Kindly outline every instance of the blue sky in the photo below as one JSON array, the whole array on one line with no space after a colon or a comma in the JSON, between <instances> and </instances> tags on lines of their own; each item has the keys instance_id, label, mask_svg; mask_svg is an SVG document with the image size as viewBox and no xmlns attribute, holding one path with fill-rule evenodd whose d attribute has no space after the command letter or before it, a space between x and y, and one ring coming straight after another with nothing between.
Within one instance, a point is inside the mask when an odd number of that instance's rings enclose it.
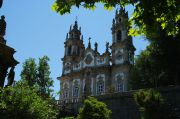
<instances>
[{"instance_id":1,"label":"blue sky","mask_svg":"<svg viewBox=\"0 0 180 119\"><path fill-rule=\"evenodd\" d=\"M64 43L66 34L69 30L70 25L73 24L77 16L78 21L78 25L81 26L81 30L84 37L84 42L87 47L88 37L92 38L91 42L93 47L94 41L98 42L98 49L100 53L105 52L105 45L106 41L111 43L111 30L112 20L115 14L115 9L111 11L104 10L103 6L100 3L94 11L90 10L87 10L83 8L78 9L76 8L72 8L72 12L70 14L66 14L62 16L53 11L52 11L51 7L54 1L55 0L4 0L4 4L0 10L0 15L5 15L7 24L6 36L5 37L7 41L7 45L8 45L16 49L15 57L20 63L16 68L16 75L15 80L20 79L20 73L22 69L22 63L30 57L35 58L38 63L38 58L46 55L52 60L49 62L51 69L51 76L54 81L54 90L59 92L59 81L55 78L61 75L62 70L61 59L64 55ZM136 55L147 46L148 42L142 37L132 38L136 49ZM131 15L133 9L130 6L126 8Z\"/></svg>"}]
</instances>

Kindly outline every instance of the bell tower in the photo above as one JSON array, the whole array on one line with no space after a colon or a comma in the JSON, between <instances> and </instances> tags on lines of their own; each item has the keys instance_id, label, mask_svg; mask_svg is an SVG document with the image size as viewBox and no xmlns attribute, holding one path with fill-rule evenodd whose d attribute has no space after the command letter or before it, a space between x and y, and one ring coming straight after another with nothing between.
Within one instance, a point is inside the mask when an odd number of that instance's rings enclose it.
<instances>
[{"instance_id":1,"label":"bell tower","mask_svg":"<svg viewBox=\"0 0 180 119\"><path fill-rule=\"evenodd\" d=\"M120 7L122 8L118 11L116 10L115 18L113 19L112 28L111 27L112 33L112 64L114 65L118 65L127 63L129 64L133 64L133 60L134 54L135 49L132 43L132 37L128 36L129 25L128 24L128 12L126 12L124 8Z\"/></svg>"},{"instance_id":2,"label":"bell tower","mask_svg":"<svg viewBox=\"0 0 180 119\"><path fill-rule=\"evenodd\" d=\"M78 28L78 24L76 20L74 24L72 28L72 25L70 26L69 33L67 33L66 38L64 44L65 44L64 48L65 46L65 51L63 59L62 57L63 65L63 73L65 69L67 70L71 70L73 65L74 64L79 62L82 54L83 54L85 48L83 42L83 35L81 35L81 27Z\"/></svg>"}]
</instances>

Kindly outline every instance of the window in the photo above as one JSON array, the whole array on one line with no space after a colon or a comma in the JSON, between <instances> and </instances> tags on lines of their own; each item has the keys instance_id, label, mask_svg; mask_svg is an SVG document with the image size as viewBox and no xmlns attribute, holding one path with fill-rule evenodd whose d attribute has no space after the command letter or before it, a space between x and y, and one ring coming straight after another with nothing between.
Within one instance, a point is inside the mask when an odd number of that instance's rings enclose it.
<instances>
[{"instance_id":1,"label":"window","mask_svg":"<svg viewBox=\"0 0 180 119\"><path fill-rule=\"evenodd\" d=\"M121 23L121 18L119 18L119 23Z\"/></svg>"},{"instance_id":2,"label":"window","mask_svg":"<svg viewBox=\"0 0 180 119\"><path fill-rule=\"evenodd\" d=\"M63 96L64 99L67 99L68 97L68 91L66 91L68 90L64 91Z\"/></svg>"},{"instance_id":3,"label":"window","mask_svg":"<svg viewBox=\"0 0 180 119\"><path fill-rule=\"evenodd\" d=\"M105 89L104 85L105 87L104 82L103 79L105 78L100 75L98 78L97 87L97 94L101 94L104 93L104 87Z\"/></svg>"},{"instance_id":4,"label":"window","mask_svg":"<svg viewBox=\"0 0 180 119\"><path fill-rule=\"evenodd\" d=\"M97 89L98 88L97 92L98 94L102 94L104 91L104 82L100 82L99 81L98 85Z\"/></svg>"},{"instance_id":5,"label":"window","mask_svg":"<svg viewBox=\"0 0 180 119\"><path fill-rule=\"evenodd\" d=\"M73 93L73 97L78 97L79 95L79 88L78 87L74 87Z\"/></svg>"},{"instance_id":6,"label":"window","mask_svg":"<svg viewBox=\"0 0 180 119\"><path fill-rule=\"evenodd\" d=\"M73 92L72 90L73 94L73 97L78 97L79 95L79 84L77 80L76 79L73 83Z\"/></svg>"},{"instance_id":7,"label":"window","mask_svg":"<svg viewBox=\"0 0 180 119\"><path fill-rule=\"evenodd\" d=\"M71 49L72 49L70 45L68 48L68 55L71 55Z\"/></svg>"},{"instance_id":8,"label":"window","mask_svg":"<svg viewBox=\"0 0 180 119\"><path fill-rule=\"evenodd\" d=\"M121 41L121 35L122 37L121 33L120 29L117 33L117 41Z\"/></svg>"},{"instance_id":9,"label":"window","mask_svg":"<svg viewBox=\"0 0 180 119\"><path fill-rule=\"evenodd\" d=\"M119 92L123 92L123 84L122 83L118 83L117 86L117 91Z\"/></svg>"},{"instance_id":10,"label":"window","mask_svg":"<svg viewBox=\"0 0 180 119\"><path fill-rule=\"evenodd\" d=\"M117 91L119 92L123 92L124 90L123 79L121 75L119 75L121 74L117 75Z\"/></svg>"}]
</instances>

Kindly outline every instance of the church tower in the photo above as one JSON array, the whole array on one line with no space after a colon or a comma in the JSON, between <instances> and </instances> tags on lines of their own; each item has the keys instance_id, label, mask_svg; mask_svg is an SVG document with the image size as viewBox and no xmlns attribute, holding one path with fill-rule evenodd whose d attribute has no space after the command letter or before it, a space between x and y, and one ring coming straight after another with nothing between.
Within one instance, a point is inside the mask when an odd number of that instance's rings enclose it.
<instances>
[{"instance_id":1,"label":"church tower","mask_svg":"<svg viewBox=\"0 0 180 119\"><path fill-rule=\"evenodd\" d=\"M112 29L111 27L112 33L112 47L111 45L112 53L112 72L113 80L112 82L114 86L115 84L116 90L117 92L126 91L127 89L128 77L130 69L134 62L134 53L135 49L132 42L132 37L128 36L129 25L128 24L128 12L126 12L124 8L122 8L118 11L116 10L115 18L113 20Z\"/></svg>"},{"instance_id":2,"label":"church tower","mask_svg":"<svg viewBox=\"0 0 180 119\"><path fill-rule=\"evenodd\" d=\"M83 53L85 48L84 49L83 39L83 35L81 35L81 27L78 28L78 24L76 20L75 23L72 28L72 26L70 26L69 34L68 32L66 36L65 47L64 45L65 49L64 58L62 58L63 64L63 74L64 74L71 72L73 64L78 63L80 59L82 54Z\"/></svg>"}]
</instances>

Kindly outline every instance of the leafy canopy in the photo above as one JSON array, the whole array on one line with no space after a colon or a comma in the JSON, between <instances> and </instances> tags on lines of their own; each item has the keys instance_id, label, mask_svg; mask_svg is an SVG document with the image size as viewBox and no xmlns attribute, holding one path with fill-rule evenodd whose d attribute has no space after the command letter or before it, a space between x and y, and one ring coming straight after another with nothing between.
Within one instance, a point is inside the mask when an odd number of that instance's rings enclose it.
<instances>
[{"instance_id":1,"label":"leafy canopy","mask_svg":"<svg viewBox=\"0 0 180 119\"><path fill-rule=\"evenodd\" d=\"M135 93L134 96L134 98L137 104L139 105L141 113L141 119L178 119L179 117L179 111L178 113L175 109L174 111L174 107L171 106L165 102L165 101L159 92L155 90L149 89L151 90L140 90L140 91Z\"/></svg>"},{"instance_id":2,"label":"leafy canopy","mask_svg":"<svg viewBox=\"0 0 180 119\"><path fill-rule=\"evenodd\" d=\"M96 99L92 97L88 97L84 102L83 106L84 107L80 108L78 116L78 119L110 119L111 111L107 108L106 104L105 104L102 102L97 101Z\"/></svg>"},{"instance_id":3,"label":"leafy canopy","mask_svg":"<svg viewBox=\"0 0 180 119\"><path fill-rule=\"evenodd\" d=\"M131 27L132 27L129 32L130 36L134 36L142 34L146 36L149 36L154 35L159 28L157 28L157 24L160 24L161 28L165 30L168 35L176 35L179 33L180 15L180 1L178 0L56 0L52 7L53 10L61 14L62 15L66 13L70 13L72 7L75 6L79 8L81 6L85 8L91 9L95 9L96 6L95 3L101 3L103 4L105 9L109 10L115 7L121 5L123 8L127 5L132 5L135 7L134 12L130 20ZM151 33L150 35L148 34Z\"/></svg>"},{"instance_id":4,"label":"leafy canopy","mask_svg":"<svg viewBox=\"0 0 180 119\"><path fill-rule=\"evenodd\" d=\"M31 88L26 84L20 81L12 87L10 86L4 89L0 88L0 118L3 119L13 119L11 118L20 119L55 119L57 114L57 110L54 108L53 103L49 103L52 102L48 100L44 100L37 94L37 90L31 87Z\"/></svg>"}]
</instances>

